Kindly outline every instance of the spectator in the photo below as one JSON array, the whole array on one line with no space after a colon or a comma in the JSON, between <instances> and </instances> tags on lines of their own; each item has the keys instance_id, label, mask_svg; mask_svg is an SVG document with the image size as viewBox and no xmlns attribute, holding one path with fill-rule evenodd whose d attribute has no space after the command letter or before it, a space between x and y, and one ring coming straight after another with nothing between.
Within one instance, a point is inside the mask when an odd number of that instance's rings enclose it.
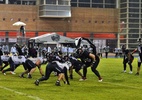
<instances>
[{"instance_id":1,"label":"spectator","mask_svg":"<svg viewBox=\"0 0 142 100\"><path fill-rule=\"evenodd\" d=\"M101 45L98 49L98 54L101 59L102 57L103 49Z\"/></svg>"},{"instance_id":2,"label":"spectator","mask_svg":"<svg viewBox=\"0 0 142 100\"><path fill-rule=\"evenodd\" d=\"M10 53L13 55L17 53L16 47L13 45L11 48Z\"/></svg>"},{"instance_id":3,"label":"spectator","mask_svg":"<svg viewBox=\"0 0 142 100\"><path fill-rule=\"evenodd\" d=\"M2 46L2 50L4 54L8 54L9 52L9 46L7 44Z\"/></svg>"},{"instance_id":4,"label":"spectator","mask_svg":"<svg viewBox=\"0 0 142 100\"><path fill-rule=\"evenodd\" d=\"M105 57L108 58L109 48L108 44L107 46L104 47Z\"/></svg>"},{"instance_id":5,"label":"spectator","mask_svg":"<svg viewBox=\"0 0 142 100\"><path fill-rule=\"evenodd\" d=\"M22 37L25 37L25 27L23 26L20 27L20 32L22 35Z\"/></svg>"},{"instance_id":6,"label":"spectator","mask_svg":"<svg viewBox=\"0 0 142 100\"><path fill-rule=\"evenodd\" d=\"M119 53L119 48L115 48L114 50L115 56L115 58L117 58Z\"/></svg>"}]
</instances>

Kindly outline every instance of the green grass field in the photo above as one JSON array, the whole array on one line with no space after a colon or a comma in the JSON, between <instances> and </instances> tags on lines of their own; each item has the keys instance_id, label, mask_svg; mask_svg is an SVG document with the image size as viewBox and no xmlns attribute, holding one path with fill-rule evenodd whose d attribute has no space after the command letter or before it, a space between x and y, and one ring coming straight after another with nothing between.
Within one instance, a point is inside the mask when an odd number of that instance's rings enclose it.
<instances>
[{"instance_id":1,"label":"green grass field","mask_svg":"<svg viewBox=\"0 0 142 100\"><path fill-rule=\"evenodd\" d=\"M16 72L16 75L12 75L8 73L5 77L1 72L0 79L0 100L142 100L142 95L141 97L142 89L142 74L141 72L139 76L135 76L136 71L137 67L137 61L136 57L133 63L133 74L129 74L129 66L127 66L127 73L121 73L123 69L122 60L121 58L111 58L105 59L107 58L102 58L99 65L97 69L98 69L100 73L103 78L103 82L98 82L98 79L91 71L88 67L87 80L80 82L78 81L80 77L74 72L74 79L70 81L70 85L66 85L61 82L61 86L55 86L55 82L57 78L54 74L51 74L51 77L46 81L41 82L39 85L40 86L36 86L35 87L34 82L36 79L41 77L37 69L33 76L32 74L33 78L32 79L24 78L19 78L19 74L24 71L22 66L18 67L15 72ZM45 69L45 66L43 66L43 69Z\"/></svg>"}]
</instances>

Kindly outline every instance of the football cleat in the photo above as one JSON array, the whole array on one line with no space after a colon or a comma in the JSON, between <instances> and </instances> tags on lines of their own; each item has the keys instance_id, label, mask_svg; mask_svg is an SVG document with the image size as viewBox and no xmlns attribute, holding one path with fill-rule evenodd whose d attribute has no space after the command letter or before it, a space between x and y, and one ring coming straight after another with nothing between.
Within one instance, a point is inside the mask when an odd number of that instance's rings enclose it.
<instances>
[{"instance_id":1,"label":"football cleat","mask_svg":"<svg viewBox=\"0 0 142 100\"><path fill-rule=\"evenodd\" d=\"M13 75L17 74L15 72L11 71L9 72Z\"/></svg>"},{"instance_id":2,"label":"football cleat","mask_svg":"<svg viewBox=\"0 0 142 100\"><path fill-rule=\"evenodd\" d=\"M126 70L125 70L123 71L122 72L122 73L126 73Z\"/></svg>"},{"instance_id":3,"label":"football cleat","mask_svg":"<svg viewBox=\"0 0 142 100\"><path fill-rule=\"evenodd\" d=\"M83 78L79 79L79 81L84 81L88 79L85 77L81 77Z\"/></svg>"},{"instance_id":4,"label":"football cleat","mask_svg":"<svg viewBox=\"0 0 142 100\"><path fill-rule=\"evenodd\" d=\"M139 75L138 71L135 75Z\"/></svg>"},{"instance_id":5,"label":"football cleat","mask_svg":"<svg viewBox=\"0 0 142 100\"><path fill-rule=\"evenodd\" d=\"M23 74L20 74L19 77L21 78L25 78Z\"/></svg>"},{"instance_id":6,"label":"football cleat","mask_svg":"<svg viewBox=\"0 0 142 100\"><path fill-rule=\"evenodd\" d=\"M98 82L102 82L104 80L101 78L99 78Z\"/></svg>"},{"instance_id":7,"label":"football cleat","mask_svg":"<svg viewBox=\"0 0 142 100\"><path fill-rule=\"evenodd\" d=\"M32 78L31 74L28 73L28 77L27 75L28 78Z\"/></svg>"},{"instance_id":8,"label":"football cleat","mask_svg":"<svg viewBox=\"0 0 142 100\"><path fill-rule=\"evenodd\" d=\"M6 73L3 73L3 75L6 75Z\"/></svg>"},{"instance_id":9,"label":"football cleat","mask_svg":"<svg viewBox=\"0 0 142 100\"><path fill-rule=\"evenodd\" d=\"M3 75L6 75L5 71L3 69L2 71Z\"/></svg>"},{"instance_id":10,"label":"football cleat","mask_svg":"<svg viewBox=\"0 0 142 100\"><path fill-rule=\"evenodd\" d=\"M39 80L37 80L33 83L38 86L39 84Z\"/></svg>"},{"instance_id":11,"label":"football cleat","mask_svg":"<svg viewBox=\"0 0 142 100\"><path fill-rule=\"evenodd\" d=\"M58 86L60 86L60 81L56 81L55 85Z\"/></svg>"},{"instance_id":12,"label":"football cleat","mask_svg":"<svg viewBox=\"0 0 142 100\"><path fill-rule=\"evenodd\" d=\"M132 74L134 72L130 71L129 74Z\"/></svg>"}]
</instances>

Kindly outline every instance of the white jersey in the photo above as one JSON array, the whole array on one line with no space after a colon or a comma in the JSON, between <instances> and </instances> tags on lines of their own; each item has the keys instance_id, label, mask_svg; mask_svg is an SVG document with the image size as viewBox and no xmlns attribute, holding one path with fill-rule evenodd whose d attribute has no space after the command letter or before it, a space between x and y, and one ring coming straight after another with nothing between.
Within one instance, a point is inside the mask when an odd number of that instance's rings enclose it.
<instances>
[{"instance_id":1,"label":"white jersey","mask_svg":"<svg viewBox=\"0 0 142 100\"><path fill-rule=\"evenodd\" d=\"M2 61L8 61L10 57L11 56L6 55L2 55L1 58Z\"/></svg>"},{"instance_id":2,"label":"white jersey","mask_svg":"<svg viewBox=\"0 0 142 100\"><path fill-rule=\"evenodd\" d=\"M38 57L36 58L27 58L30 60L35 64L39 59L42 64L44 59L42 57Z\"/></svg>"},{"instance_id":3,"label":"white jersey","mask_svg":"<svg viewBox=\"0 0 142 100\"><path fill-rule=\"evenodd\" d=\"M26 60L25 56L11 56L12 61L16 64L21 64L25 62Z\"/></svg>"},{"instance_id":4,"label":"white jersey","mask_svg":"<svg viewBox=\"0 0 142 100\"><path fill-rule=\"evenodd\" d=\"M68 61L64 63L62 63L58 61L54 61L52 62L56 62L56 63L59 67L63 69L65 66L67 69L68 71L71 66L72 66L71 62Z\"/></svg>"}]
</instances>

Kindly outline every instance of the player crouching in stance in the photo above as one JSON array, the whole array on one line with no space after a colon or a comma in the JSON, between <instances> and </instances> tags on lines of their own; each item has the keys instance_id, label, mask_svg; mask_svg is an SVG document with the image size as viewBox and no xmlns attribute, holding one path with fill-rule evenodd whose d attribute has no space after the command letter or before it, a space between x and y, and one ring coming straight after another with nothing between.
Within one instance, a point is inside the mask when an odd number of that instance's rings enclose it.
<instances>
[{"instance_id":1,"label":"player crouching in stance","mask_svg":"<svg viewBox=\"0 0 142 100\"><path fill-rule=\"evenodd\" d=\"M69 56L69 60L72 64L72 66L69 71L70 75L70 79L73 79L73 69L75 69L75 71L80 77L81 75L81 79L83 77L82 73L80 71L82 67L84 64L83 65L82 61L79 60L76 56L76 54L71 55Z\"/></svg>"},{"instance_id":2,"label":"player crouching in stance","mask_svg":"<svg viewBox=\"0 0 142 100\"><path fill-rule=\"evenodd\" d=\"M10 71L11 74L17 74L13 71L17 70L15 69L22 64L25 70L26 70L25 63L26 60L25 56L11 56L8 60L10 67L6 69L2 70L2 72L5 76L6 74L7 73L5 72Z\"/></svg>"},{"instance_id":3,"label":"player crouching in stance","mask_svg":"<svg viewBox=\"0 0 142 100\"><path fill-rule=\"evenodd\" d=\"M8 63L10 56L8 55L1 55L0 58L0 71L1 71L6 67L9 65L9 61ZM3 65L4 63L4 67Z\"/></svg>"},{"instance_id":4,"label":"player crouching in stance","mask_svg":"<svg viewBox=\"0 0 142 100\"><path fill-rule=\"evenodd\" d=\"M27 68L27 70L24 70L26 71L21 74L20 75L21 78L24 78L24 74L27 74L28 72L28 76L26 77L31 78L33 77L31 75L34 71L35 73L36 67L37 66L41 75L44 76L41 66L41 65L44 61L43 62L43 58L39 57L35 58L29 58L25 61L25 65Z\"/></svg>"},{"instance_id":5,"label":"player crouching in stance","mask_svg":"<svg viewBox=\"0 0 142 100\"><path fill-rule=\"evenodd\" d=\"M70 70L68 69L72 66L71 62L67 61L63 63L62 63L58 61L54 61L50 63L48 63L48 65L46 67L45 76L42 77L38 79L34 82L36 84L34 85L39 85L40 81L48 80L50 76L51 72L54 72L52 71L57 72L58 78L55 84L56 86L60 86L60 80L63 80L65 84L66 83L67 83L69 85L70 84L68 79L67 70ZM64 76L65 78L65 79L64 81ZM66 80L66 82L65 82L65 80Z\"/></svg>"}]
</instances>

